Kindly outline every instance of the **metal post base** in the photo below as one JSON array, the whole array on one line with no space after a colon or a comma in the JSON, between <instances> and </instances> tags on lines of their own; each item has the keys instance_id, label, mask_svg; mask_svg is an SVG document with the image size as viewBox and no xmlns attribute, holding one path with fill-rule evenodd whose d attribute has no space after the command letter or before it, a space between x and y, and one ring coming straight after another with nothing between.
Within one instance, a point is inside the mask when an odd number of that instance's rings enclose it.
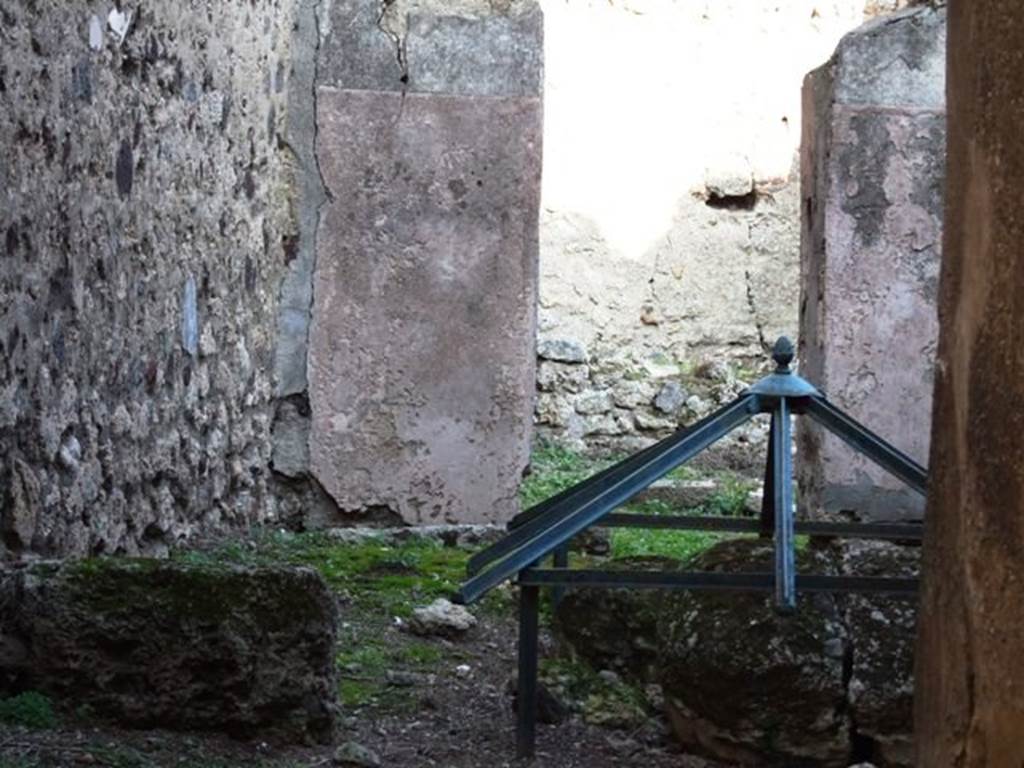
<instances>
[{"instance_id":1,"label":"metal post base","mask_svg":"<svg viewBox=\"0 0 1024 768\"><path fill-rule=\"evenodd\" d=\"M517 723L517 757L522 758L531 758L535 755L537 695L539 598L539 587L526 584L520 591L519 644L518 652Z\"/></svg>"}]
</instances>

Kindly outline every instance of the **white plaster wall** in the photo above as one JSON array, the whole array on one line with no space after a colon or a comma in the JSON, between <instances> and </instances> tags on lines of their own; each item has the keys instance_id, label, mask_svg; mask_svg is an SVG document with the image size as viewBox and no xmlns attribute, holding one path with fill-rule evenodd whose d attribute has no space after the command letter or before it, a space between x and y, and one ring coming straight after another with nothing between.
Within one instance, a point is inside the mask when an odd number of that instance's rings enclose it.
<instances>
[{"instance_id":1,"label":"white plaster wall","mask_svg":"<svg viewBox=\"0 0 1024 768\"><path fill-rule=\"evenodd\" d=\"M760 360L762 345L781 333L796 334L799 296L799 196L796 158L800 137L800 96L803 77L830 57L840 38L880 8L863 0L542 0L546 21L545 159L541 231L540 341L570 341L586 350L589 383L583 391L611 386L619 375L656 378L724 357L747 364ZM565 416L575 397L550 388L539 398L538 423L545 426L544 413L563 413L546 423L555 433L574 420ZM709 185L739 194L757 188L757 203L750 209L724 210L706 205ZM626 418L622 434L637 434L637 427ZM588 430L580 426L571 437L586 440Z\"/></svg>"},{"instance_id":2,"label":"white plaster wall","mask_svg":"<svg viewBox=\"0 0 1024 768\"><path fill-rule=\"evenodd\" d=\"M544 187L541 224L540 351L542 361L537 419L542 434L581 446L628 450L704 413L715 404L700 376L710 362L725 360L732 369L754 369L777 334L797 335L800 292L800 196L797 160L801 126L801 89L805 75L828 59L843 35L900 0L540 0L545 12L546 62ZM730 210L708 206L710 188L735 196L749 195L745 206ZM681 383L683 407L656 407L655 393Z\"/></svg>"}]
</instances>

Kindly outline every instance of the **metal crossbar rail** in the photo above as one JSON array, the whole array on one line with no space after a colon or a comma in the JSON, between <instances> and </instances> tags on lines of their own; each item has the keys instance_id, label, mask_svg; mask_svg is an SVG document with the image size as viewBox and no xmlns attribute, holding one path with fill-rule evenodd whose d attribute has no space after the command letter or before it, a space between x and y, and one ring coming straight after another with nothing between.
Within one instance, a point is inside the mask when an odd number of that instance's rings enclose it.
<instances>
[{"instance_id":1,"label":"metal crossbar rail","mask_svg":"<svg viewBox=\"0 0 1024 768\"><path fill-rule=\"evenodd\" d=\"M922 495L927 487L927 471L903 453L832 405L818 390L790 370L794 347L782 337L773 351L777 369L717 412L517 516L509 525L509 534L469 560L468 577L454 599L470 604L504 581L516 579L521 590L519 632L519 680L517 746L519 757L533 756L535 740L539 588L552 587L555 598L566 587L758 591L773 591L776 609L784 614L796 610L798 592L866 592L911 597L917 590L917 579L797 574L795 564L795 535L920 541L922 527L918 524L795 521L791 441L792 415L806 415ZM759 519L633 514L614 511L644 489L759 413L771 415L764 495ZM575 536L593 525L625 527L755 533L774 539L774 569L772 573L735 573L631 572L569 569L568 544ZM541 569L537 564L553 554L555 568Z\"/></svg>"},{"instance_id":2,"label":"metal crossbar rail","mask_svg":"<svg viewBox=\"0 0 1024 768\"><path fill-rule=\"evenodd\" d=\"M609 571L573 569L535 569L524 570L519 579L519 585L651 589L677 589L731 591L772 591L776 589L775 575L771 573L666 572L652 571ZM804 575L797 577L796 583L801 591L835 593L878 593L909 596L917 594L918 580L910 578Z\"/></svg>"},{"instance_id":3,"label":"metal crossbar rail","mask_svg":"<svg viewBox=\"0 0 1024 768\"><path fill-rule=\"evenodd\" d=\"M672 514L656 515L633 513L611 513L601 520L600 525L605 527L686 530L738 533L762 533L765 527L759 520L752 518L689 516ZM859 523L812 521L795 521L795 534L826 538L844 538L877 539L914 542L922 540L923 528L919 523Z\"/></svg>"}]
</instances>

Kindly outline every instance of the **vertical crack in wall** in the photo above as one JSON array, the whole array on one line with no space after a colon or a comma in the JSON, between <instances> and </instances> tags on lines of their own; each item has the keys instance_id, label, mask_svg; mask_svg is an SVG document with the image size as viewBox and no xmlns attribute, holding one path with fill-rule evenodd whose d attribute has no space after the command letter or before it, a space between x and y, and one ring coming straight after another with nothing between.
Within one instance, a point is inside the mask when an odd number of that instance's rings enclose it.
<instances>
[{"instance_id":1,"label":"vertical crack in wall","mask_svg":"<svg viewBox=\"0 0 1024 768\"><path fill-rule=\"evenodd\" d=\"M322 210L333 198L321 167L318 150L318 85L324 26L321 14L326 0L303 0L296 8L295 33L291 55L292 61L285 142L294 159L293 198L296 233L296 245L280 290L277 349L275 360L276 396L274 425L272 431L273 467L280 460L294 472L295 456L308 456L308 448L303 449L301 442L309 438L288 425L289 405L298 399L307 403L300 416L310 419L308 404L308 370L310 335L315 300L314 285L319 230ZM286 476L274 471L279 480Z\"/></svg>"},{"instance_id":2,"label":"vertical crack in wall","mask_svg":"<svg viewBox=\"0 0 1024 768\"><path fill-rule=\"evenodd\" d=\"M399 81L406 87L409 80L409 72L405 42L405 37L394 26L389 12L393 7L397 7L397 0L381 0L380 13L377 20L378 29L391 40L395 48L396 60L401 73ZM406 90L403 86L403 97Z\"/></svg>"},{"instance_id":3,"label":"vertical crack in wall","mask_svg":"<svg viewBox=\"0 0 1024 768\"><path fill-rule=\"evenodd\" d=\"M295 10L294 38L291 48L291 73L288 85L287 120L284 140L294 159L292 186L295 227L292 244L286 244L288 267L280 289L277 349L275 355L275 394L280 398L304 393L308 389L307 369L309 330L312 317L313 291L313 274L321 208L332 198L325 183L317 152L317 89L322 30L320 14L324 0L302 0Z\"/></svg>"},{"instance_id":4,"label":"vertical crack in wall","mask_svg":"<svg viewBox=\"0 0 1024 768\"><path fill-rule=\"evenodd\" d=\"M744 270L746 289L746 295L748 307L755 327L758 340L763 350L768 351L771 347L766 338L764 324L760 321L758 313L752 276L750 269Z\"/></svg>"},{"instance_id":5,"label":"vertical crack in wall","mask_svg":"<svg viewBox=\"0 0 1024 768\"><path fill-rule=\"evenodd\" d=\"M287 384L278 390L274 425L272 470L282 504L279 509L280 520L288 525L322 527L341 524L394 524L401 519L389 508L371 505L355 510L341 508L310 467L309 446L313 417L308 376L313 324L317 307L316 282L321 226L325 208L336 199L321 161L321 112L320 87L327 72L323 60L331 38L330 0L302 0L297 12L286 144L296 160L294 196L298 231L298 246L282 289L282 315L285 319L279 331L279 344L286 344L290 351L279 358L279 373L287 378Z\"/></svg>"},{"instance_id":6,"label":"vertical crack in wall","mask_svg":"<svg viewBox=\"0 0 1024 768\"><path fill-rule=\"evenodd\" d=\"M401 86L401 98L398 111L395 120L395 126L403 120L410 78L406 46L407 28L407 18L404 23L393 17L406 13L406 9L401 6L399 0L381 0L380 11L376 24L381 33L388 37L395 49L395 57L400 74L399 79Z\"/></svg>"},{"instance_id":7,"label":"vertical crack in wall","mask_svg":"<svg viewBox=\"0 0 1024 768\"><path fill-rule=\"evenodd\" d=\"M641 322L645 324L657 325L660 317L660 306L657 281L661 269L662 255L665 250L671 251L672 243L670 235L666 240L665 249L659 248L655 250L653 262L647 284L647 306L641 308Z\"/></svg>"},{"instance_id":8,"label":"vertical crack in wall","mask_svg":"<svg viewBox=\"0 0 1024 768\"><path fill-rule=\"evenodd\" d=\"M312 235L313 259L313 266L315 270L319 230L319 226L323 207L334 200L334 194L327 184L320 161L319 150L319 104L318 87L320 80L320 61L323 43L323 30L325 25L321 16L325 0L316 0L312 10L312 19L315 31L315 38L313 58L311 92L313 121L312 140L312 158L318 178L321 195L317 202L315 218L316 225ZM310 309L312 314L312 305Z\"/></svg>"}]
</instances>

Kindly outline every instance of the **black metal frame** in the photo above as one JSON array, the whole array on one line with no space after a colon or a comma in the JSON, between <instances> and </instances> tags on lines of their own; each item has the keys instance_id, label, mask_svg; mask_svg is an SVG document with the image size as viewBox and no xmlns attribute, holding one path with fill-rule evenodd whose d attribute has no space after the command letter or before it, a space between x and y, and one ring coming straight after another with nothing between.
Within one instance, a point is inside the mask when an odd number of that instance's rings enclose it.
<instances>
[{"instance_id":1,"label":"black metal frame","mask_svg":"<svg viewBox=\"0 0 1024 768\"><path fill-rule=\"evenodd\" d=\"M516 578L520 587L518 712L517 751L520 758L533 756L535 741L539 588L550 587L556 603L566 587L772 591L777 611L788 613L796 610L798 592L869 592L911 596L917 593L917 579L796 574L795 535L836 537L921 540L921 524L796 522L794 512L791 432L793 415L807 415L923 496L927 485L927 470L830 403L821 392L791 371L793 344L783 336L772 351L778 368L729 404L691 426L518 515L509 523L509 534L469 560L468 578L454 598L460 603L472 603L503 582ZM759 519L645 515L614 511L661 477L698 454L757 414L771 414L771 423L762 507ZM774 573L680 573L577 570L570 569L568 543L585 529L597 524L607 526L759 533L774 540ZM538 563L552 555L555 567L543 570Z\"/></svg>"}]
</instances>

